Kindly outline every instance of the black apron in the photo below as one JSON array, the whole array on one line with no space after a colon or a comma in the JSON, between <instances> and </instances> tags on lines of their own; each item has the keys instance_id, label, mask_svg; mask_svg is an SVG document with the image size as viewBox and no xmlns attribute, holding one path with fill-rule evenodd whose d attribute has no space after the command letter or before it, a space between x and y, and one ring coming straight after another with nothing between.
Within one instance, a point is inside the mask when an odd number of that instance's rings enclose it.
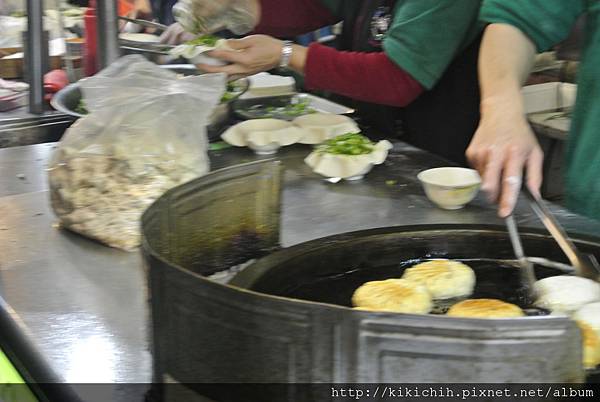
<instances>
[{"instance_id":1,"label":"black apron","mask_svg":"<svg viewBox=\"0 0 600 402\"><path fill-rule=\"evenodd\" d=\"M368 135L375 139L383 137L397 137L413 145L437 154L460 164L466 165L464 153L477 127L479 120L479 90L477 76L477 62L480 40L480 36L454 59L434 88L421 94L416 100L406 107L402 108L372 104L344 99L345 102L351 102L358 112L360 123L367 126ZM348 11L344 18L343 32L337 44L339 49L366 52L382 52L380 27L385 25L385 20L392 12L396 1L391 0L362 1L362 6Z\"/></svg>"},{"instance_id":2,"label":"black apron","mask_svg":"<svg viewBox=\"0 0 600 402\"><path fill-rule=\"evenodd\" d=\"M175 21L172 13L172 9L175 4L178 0L151 0L151 5L153 12L154 18L158 20L161 24L168 25L175 23Z\"/></svg>"}]
</instances>

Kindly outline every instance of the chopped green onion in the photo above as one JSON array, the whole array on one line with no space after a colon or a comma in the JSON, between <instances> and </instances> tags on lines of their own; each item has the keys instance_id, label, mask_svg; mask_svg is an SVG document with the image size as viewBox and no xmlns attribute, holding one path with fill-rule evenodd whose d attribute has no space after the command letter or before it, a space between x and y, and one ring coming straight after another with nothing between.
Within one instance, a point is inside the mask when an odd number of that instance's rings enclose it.
<instances>
[{"instance_id":1,"label":"chopped green onion","mask_svg":"<svg viewBox=\"0 0 600 402\"><path fill-rule=\"evenodd\" d=\"M227 143L222 141L218 142L217 142L209 144L209 150L213 151L217 151L229 148L232 146Z\"/></svg>"},{"instance_id":2,"label":"chopped green onion","mask_svg":"<svg viewBox=\"0 0 600 402\"><path fill-rule=\"evenodd\" d=\"M205 46L214 47L219 39L219 38L213 35L203 35L192 40L185 42L186 45L201 46Z\"/></svg>"},{"instance_id":3,"label":"chopped green onion","mask_svg":"<svg viewBox=\"0 0 600 402\"><path fill-rule=\"evenodd\" d=\"M257 118L270 118L291 117L295 117L316 112L317 111L310 107L310 100L306 99L292 99L292 102L280 107L271 106L255 105L248 109L248 112L252 114Z\"/></svg>"},{"instance_id":4,"label":"chopped green onion","mask_svg":"<svg viewBox=\"0 0 600 402\"><path fill-rule=\"evenodd\" d=\"M228 91L223 94L223 95L220 102L223 103L225 103L233 99L238 94L231 92Z\"/></svg>"},{"instance_id":5,"label":"chopped green onion","mask_svg":"<svg viewBox=\"0 0 600 402\"><path fill-rule=\"evenodd\" d=\"M372 152L374 148L374 144L366 137L358 133L347 133L328 140L317 148L318 151L332 154L345 155L359 155L368 154Z\"/></svg>"},{"instance_id":6,"label":"chopped green onion","mask_svg":"<svg viewBox=\"0 0 600 402\"><path fill-rule=\"evenodd\" d=\"M88 114L89 112L87 109L87 108L83 99L80 99L75 109L73 110L77 113L82 114Z\"/></svg>"}]
</instances>

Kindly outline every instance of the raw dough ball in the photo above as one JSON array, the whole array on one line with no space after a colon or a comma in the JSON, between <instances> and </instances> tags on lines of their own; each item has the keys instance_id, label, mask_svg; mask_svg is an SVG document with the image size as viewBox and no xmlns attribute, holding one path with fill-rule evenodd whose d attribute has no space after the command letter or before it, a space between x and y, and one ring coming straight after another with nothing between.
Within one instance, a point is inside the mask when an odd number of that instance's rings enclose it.
<instances>
[{"instance_id":1,"label":"raw dough ball","mask_svg":"<svg viewBox=\"0 0 600 402\"><path fill-rule=\"evenodd\" d=\"M592 280L580 277L564 275L545 278L534 283L534 291L537 296L536 306L556 312L571 314L583 306L596 301L600 301L600 284Z\"/></svg>"}]
</instances>

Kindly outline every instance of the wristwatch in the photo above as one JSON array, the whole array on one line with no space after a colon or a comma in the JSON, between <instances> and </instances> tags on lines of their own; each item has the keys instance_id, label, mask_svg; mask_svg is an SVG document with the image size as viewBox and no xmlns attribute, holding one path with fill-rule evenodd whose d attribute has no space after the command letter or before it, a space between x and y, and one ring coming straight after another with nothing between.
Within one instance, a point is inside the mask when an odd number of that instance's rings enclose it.
<instances>
[{"instance_id":1,"label":"wristwatch","mask_svg":"<svg viewBox=\"0 0 600 402\"><path fill-rule=\"evenodd\" d=\"M286 40L287 41L283 41L283 44L279 66L281 68L287 68L290 62L290 61L292 54L292 44L294 44L290 41Z\"/></svg>"}]
</instances>

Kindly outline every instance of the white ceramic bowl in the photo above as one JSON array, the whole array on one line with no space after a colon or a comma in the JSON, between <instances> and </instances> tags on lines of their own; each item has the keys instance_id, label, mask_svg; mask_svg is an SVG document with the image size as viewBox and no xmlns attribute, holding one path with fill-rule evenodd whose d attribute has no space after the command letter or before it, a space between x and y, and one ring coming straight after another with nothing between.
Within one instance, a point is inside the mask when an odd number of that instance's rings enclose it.
<instances>
[{"instance_id":1,"label":"white ceramic bowl","mask_svg":"<svg viewBox=\"0 0 600 402\"><path fill-rule=\"evenodd\" d=\"M444 167L426 170L421 172L417 176L421 183L428 198L434 203L441 208L449 210L461 209L475 197L479 189L482 180L476 170L457 167Z\"/></svg>"}]
</instances>

